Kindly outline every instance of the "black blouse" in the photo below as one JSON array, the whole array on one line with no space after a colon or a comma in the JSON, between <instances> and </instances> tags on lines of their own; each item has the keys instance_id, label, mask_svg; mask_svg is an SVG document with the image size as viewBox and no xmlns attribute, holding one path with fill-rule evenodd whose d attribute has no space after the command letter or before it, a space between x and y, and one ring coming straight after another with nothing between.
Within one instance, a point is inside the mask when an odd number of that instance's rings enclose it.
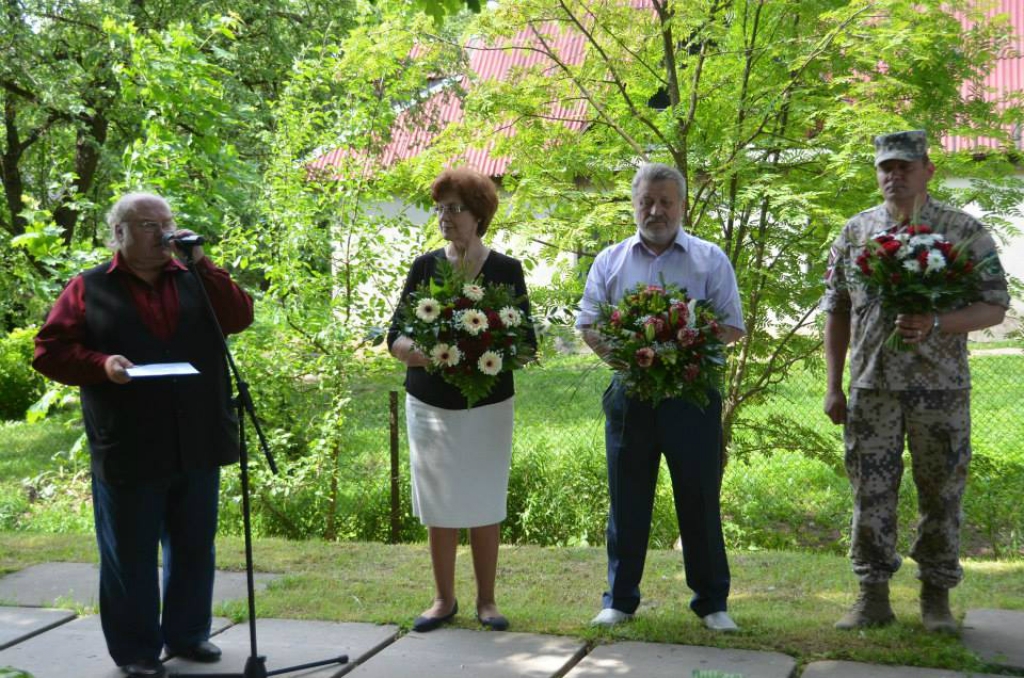
<instances>
[{"instance_id":1,"label":"black blouse","mask_svg":"<svg viewBox=\"0 0 1024 678\"><path fill-rule=\"evenodd\" d=\"M456 387L444 381L440 375L428 373L423 367L407 367L405 385L408 393L427 404L444 409L467 409L467 400ZM536 350L536 338L530 314L529 302L525 298L527 293L522 266L519 260L491 250L480 269L484 283L511 285L517 297L525 297L519 308L523 311L528 330L528 342ZM444 248L420 256L415 259L407 276L401 295L402 302L424 281L436 275L438 262L445 258ZM513 396L514 388L513 373L502 372L488 397L474 403L474 408L501 402ZM401 334L397 307L392 317L387 338L389 350Z\"/></svg>"}]
</instances>

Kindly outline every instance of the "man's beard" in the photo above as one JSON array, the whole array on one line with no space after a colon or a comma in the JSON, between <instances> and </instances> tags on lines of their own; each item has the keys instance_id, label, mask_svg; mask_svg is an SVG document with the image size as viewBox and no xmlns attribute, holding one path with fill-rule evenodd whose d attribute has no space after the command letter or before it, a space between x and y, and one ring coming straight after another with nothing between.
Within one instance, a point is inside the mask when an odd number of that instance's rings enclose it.
<instances>
[{"instance_id":1,"label":"man's beard","mask_svg":"<svg viewBox=\"0 0 1024 678\"><path fill-rule=\"evenodd\" d=\"M649 220L639 227L641 235L644 239L656 245L665 245L671 242L675 238L678 227L672 227L667 221L661 220Z\"/></svg>"}]
</instances>

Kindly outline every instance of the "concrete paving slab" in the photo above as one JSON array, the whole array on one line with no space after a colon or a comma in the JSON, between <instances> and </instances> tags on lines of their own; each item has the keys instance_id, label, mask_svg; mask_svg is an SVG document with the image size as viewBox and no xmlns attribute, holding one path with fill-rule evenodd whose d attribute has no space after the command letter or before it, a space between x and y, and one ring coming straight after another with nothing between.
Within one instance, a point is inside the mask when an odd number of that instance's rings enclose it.
<instances>
[{"instance_id":1,"label":"concrete paving slab","mask_svg":"<svg viewBox=\"0 0 1024 678\"><path fill-rule=\"evenodd\" d=\"M525 633L477 631L461 629L440 629L426 634L410 633L385 648L364 664L358 665L347 676L354 678L422 678L426 676L486 676L490 678L516 678L521 677L548 678L555 675L563 675L566 668L576 663L585 654L585 644L578 639Z\"/></svg>"},{"instance_id":2,"label":"concrete paving slab","mask_svg":"<svg viewBox=\"0 0 1024 678\"><path fill-rule=\"evenodd\" d=\"M963 622L962 639L965 646L976 653L983 659L992 664L1020 670L1024 670L1024 612L992 609L974 609L968 611Z\"/></svg>"},{"instance_id":3,"label":"concrete paving slab","mask_svg":"<svg viewBox=\"0 0 1024 678\"><path fill-rule=\"evenodd\" d=\"M398 627L359 623L339 623L311 621L266 619L256 621L257 653L267 658L265 665L268 672L347 655L348 663L330 665L286 674L298 678L333 678L348 672L358 663L365 661L397 638ZM242 673L247 659L251 653L248 622L233 626L213 639L223 652L222 660L215 664L202 664L175 659L165 662L171 674L185 675L215 671Z\"/></svg>"},{"instance_id":4,"label":"concrete paving slab","mask_svg":"<svg viewBox=\"0 0 1024 678\"><path fill-rule=\"evenodd\" d=\"M98 606L99 565L88 563L53 562L35 565L0 578L0 603L21 606L34 606L47 607L72 603L83 606ZM218 570L215 577L214 603L246 598L246 573ZM257 591L263 589L269 581L278 578L279 574L256 573L255 580Z\"/></svg>"},{"instance_id":5,"label":"concrete paving slab","mask_svg":"<svg viewBox=\"0 0 1024 678\"><path fill-rule=\"evenodd\" d=\"M74 613L66 610L12 607L0 607L0 650L8 647L71 620L75 617Z\"/></svg>"},{"instance_id":6,"label":"concrete paving slab","mask_svg":"<svg viewBox=\"0 0 1024 678\"><path fill-rule=\"evenodd\" d=\"M965 673L947 670L910 667L884 666L853 662L837 661L822 661L809 664L801 674L801 678L1000 678L993 674Z\"/></svg>"},{"instance_id":7,"label":"concrete paving slab","mask_svg":"<svg viewBox=\"0 0 1024 678\"><path fill-rule=\"evenodd\" d=\"M114 665L107 652L99 618L96 614L76 619L0 651L0 666L10 666L27 672L37 678L124 678L124 673ZM213 632L217 633L230 626L230 622L222 618L213 618Z\"/></svg>"},{"instance_id":8,"label":"concrete paving slab","mask_svg":"<svg viewBox=\"0 0 1024 678\"><path fill-rule=\"evenodd\" d=\"M666 644L635 642L621 642L597 647L567 674L565 678L590 678L614 676L641 676L645 678L689 678L696 670L716 671L748 678L790 678L796 667L796 661L791 657L779 653Z\"/></svg>"}]
</instances>

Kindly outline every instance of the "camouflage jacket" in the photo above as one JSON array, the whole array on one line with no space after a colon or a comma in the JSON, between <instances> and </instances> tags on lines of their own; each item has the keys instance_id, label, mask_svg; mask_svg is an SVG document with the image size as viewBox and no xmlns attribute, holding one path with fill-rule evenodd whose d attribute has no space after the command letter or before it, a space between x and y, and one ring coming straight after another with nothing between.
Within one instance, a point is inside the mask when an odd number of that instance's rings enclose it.
<instances>
[{"instance_id":1,"label":"camouflage jacket","mask_svg":"<svg viewBox=\"0 0 1024 678\"><path fill-rule=\"evenodd\" d=\"M849 314L851 321L850 387L891 390L965 389L970 387L965 334L932 333L913 350L901 352L884 347L884 342L894 328L895 314L882 308L880 296L867 290L856 274L855 260L871 237L887 230L897 231L902 225L890 216L883 204L858 214L849 220L832 247L826 279L826 290L820 307L827 312ZM1010 303L1005 276L996 256L996 245L988 231L971 215L929 198L914 222L927 225L953 243L974 237L970 250L975 261L990 256L995 257L995 263L982 277L979 299L964 299L962 305L982 301L1008 308Z\"/></svg>"}]
</instances>

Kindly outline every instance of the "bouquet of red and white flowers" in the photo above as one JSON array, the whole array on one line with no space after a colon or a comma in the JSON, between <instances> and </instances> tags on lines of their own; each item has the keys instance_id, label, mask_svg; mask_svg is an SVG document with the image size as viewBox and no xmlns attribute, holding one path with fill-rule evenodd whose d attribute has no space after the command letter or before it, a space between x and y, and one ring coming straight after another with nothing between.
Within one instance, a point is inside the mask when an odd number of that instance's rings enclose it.
<instances>
[{"instance_id":1,"label":"bouquet of red and white flowers","mask_svg":"<svg viewBox=\"0 0 1024 678\"><path fill-rule=\"evenodd\" d=\"M858 277L868 289L878 294L885 309L896 313L917 314L942 312L976 298L978 294L981 272L988 261L975 262L968 251L969 240L954 244L925 224L916 224L899 231L878 233L870 240L856 260ZM910 350L913 346L905 342L899 332L894 330L884 344L895 350Z\"/></svg>"},{"instance_id":2,"label":"bouquet of red and white flowers","mask_svg":"<svg viewBox=\"0 0 1024 678\"><path fill-rule=\"evenodd\" d=\"M603 308L598 331L611 348L611 357L621 375L629 395L656 405L665 398L681 398L703 407L708 401L707 390L720 387L725 360L721 330L716 312L708 302L692 299L676 285L639 285L625 294L617 305L608 305Z\"/></svg>"},{"instance_id":3,"label":"bouquet of red and white flowers","mask_svg":"<svg viewBox=\"0 0 1024 678\"><path fill-rule=\"evenodd\" d=\"M433 278L424 282L409 295L399 312L401 330L431 362L426 368L459 389L470 407L490 393L500 374L520 368L534 359L534 348L528 340L529 333L528 320L519 305L524 298L517 297L511 285L487 285L480 281L466 281L446 259L438 263L439 282Z\"/></svg>"}]
</instances>

